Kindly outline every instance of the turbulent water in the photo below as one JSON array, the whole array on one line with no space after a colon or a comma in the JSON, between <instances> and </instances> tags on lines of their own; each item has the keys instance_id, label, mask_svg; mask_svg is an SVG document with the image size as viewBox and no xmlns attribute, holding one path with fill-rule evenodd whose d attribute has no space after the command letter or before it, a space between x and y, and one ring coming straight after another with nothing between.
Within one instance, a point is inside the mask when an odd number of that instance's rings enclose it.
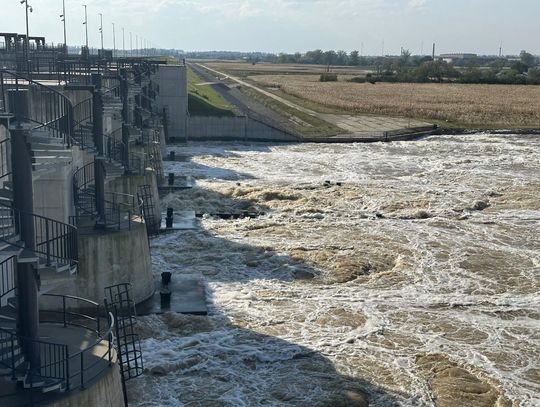
<instances>
[{"instance_id":1,"label":"turbulent water","mask_svg":"<svg viewBox=\"0 0 540 407\"><path fill-rule=\"evenodd\" d=\"M223 220L206 214L195 229L164 235L152 241L155 275L170 269L178 279L185 275L199 275L205 279L210 316L201 318L171 314L141 318L146 375L130 382L131 405L138 406L377 406L540 406L540 137L476 134L461 136L436 136L413 142L322 145L218 144L191 144L173 148L185 161L166 164L165 170L194 176L197 188L166 196L163 205L209 214L246 211L263 213L257 218Z\"/></svg>"}]
</instances>

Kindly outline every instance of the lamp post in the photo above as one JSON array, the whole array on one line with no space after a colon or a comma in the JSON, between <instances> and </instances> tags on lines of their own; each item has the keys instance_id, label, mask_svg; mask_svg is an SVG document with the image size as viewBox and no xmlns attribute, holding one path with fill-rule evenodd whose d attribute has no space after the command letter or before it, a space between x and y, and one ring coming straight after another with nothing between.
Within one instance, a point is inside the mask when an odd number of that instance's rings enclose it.
<instances>
[{"instance_id":1,"label":"lamp post","mask_svg":"<svg viewBox=\"0 0 540 407\"><path fill-rule=\"evenodd\" d=\"M101 37L101 46L102 56L103 54L104 47L103 36L103 17L102 13L99 13L100 19L100 27L99 29Z\"/></svg>"},{"instance_id":2,"label":"lamp post","mask_svg":"<svg viewBox=\"0 0 540 407\"><path fill-rule=\"evenodd\" d=\"M25 51L27 69L27 73L30 74L30 69L29 48L29 18L28 13L33 11L32 7L28 4L28 0L21 0L20 3L25 5L26 28L26 42Z\"/></svg>"},{"instance_id":3,"label":"lamp post","mask_svg":"<svg viewBox=\"0 0 540 407\"><path fill-rule=\"evenodd\" d=\"M88 35L88 30L87 11L87 5L83 5L83 6L85 10L85 19L83 23L84 26L85 24L85 43L87 51L88 52L89 52Z\"/></svg>"},{"instance_id":4,"label":"lamp post","mask_svg":"<svg viewBox=\"0 0 540 407\"><path fill-rule=\"evenodd\" d=\"M65 0L63 0L63 4L62 13L60 16L61 20L63 23L63 27L64 45L64 49L66 54L67 54L67 50L66 27L65 6Z\"/></svg>"}]
</instances>

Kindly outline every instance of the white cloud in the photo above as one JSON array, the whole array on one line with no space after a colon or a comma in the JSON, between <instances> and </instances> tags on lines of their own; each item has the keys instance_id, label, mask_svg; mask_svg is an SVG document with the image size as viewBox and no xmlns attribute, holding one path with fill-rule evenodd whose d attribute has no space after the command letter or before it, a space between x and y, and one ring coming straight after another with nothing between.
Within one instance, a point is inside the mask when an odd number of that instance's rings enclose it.
<instances>
[{"instance_id":1,"label":"white cloud","mask_svg":"<svg viewBox=\"0 0 540 407\"><path fill-rule=\"evenodd\" d=\"M410 1L408 3L409 7L418 9L419 8L423 8L428 2L428 0L408 0Z\"/></svg>"}]
</instances>

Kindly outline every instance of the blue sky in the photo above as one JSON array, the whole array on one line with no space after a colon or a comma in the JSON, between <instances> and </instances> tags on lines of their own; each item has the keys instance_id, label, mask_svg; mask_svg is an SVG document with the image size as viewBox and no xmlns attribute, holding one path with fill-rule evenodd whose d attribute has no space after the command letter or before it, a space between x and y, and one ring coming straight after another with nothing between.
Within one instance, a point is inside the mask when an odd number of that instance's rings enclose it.
<instances>
[{"instance_id":1,"label":"blue sky","mask_svg":"<svg viewBox=\"0 0 540 407\"><path fill-rule=\"evenodd\" d=\"M423 43L424 53L430 53L433 41L437 44L437 52L473 52L483 54L497 54L501 41L504 54L516 54L523 49L540 55L540 0L282 0L66 0L68 44L80 44L84 43L83 4L88 4L90 46L99 46L99 12L104 14L105 46L112 47L112 21L116 26L117 47L122 47L122 34L121 27L125 27L126 47L129 47L129 32L144 38L163 47L190 50L221 50L285 52L304 51L317 48L327 49L360 50L363 44L364 54L381 55L383 47L386 54L398 54L401 46L419 54ZM30 16L30 35L46 35L48 41L61 42L63 37L60 19L62 0L28 0L35 10ZM17 0L1 0L0 17L0 32L24 32L24 6Z\"/></svg>"}]
</instances>

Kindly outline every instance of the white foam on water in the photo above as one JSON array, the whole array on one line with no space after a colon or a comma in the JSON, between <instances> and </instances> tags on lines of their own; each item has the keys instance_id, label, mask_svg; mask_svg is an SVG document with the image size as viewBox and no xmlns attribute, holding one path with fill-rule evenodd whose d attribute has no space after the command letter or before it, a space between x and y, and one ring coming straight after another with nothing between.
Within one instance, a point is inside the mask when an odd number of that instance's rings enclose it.
<instances>
[{"instance_id":1,"label":"white foam on water","mask_svg":"<svg viewBox=\"0 0 540 407\"><path fill-rule=\"evenodd\" d=\"M540 296L539 292L540 272L540 138L533 136L494 135L489 133L460 136L436 136L413 142L320 145L316 144L281 145L228 143L176 145L173 149L190 159L167 164L165 169L198 177L197 191L182 191L166 199L178 209L199 205L210 214L224 200L244 201L264 209L267 214L256 219L222 220L204 217L200 229L162 236L152 242L155 272L203 273L206 278L212 328L191 331L170 324L142 342L146 367L164 366L168 375L157 378L148 375L134 381L133 406L234 405L316 405L330 393L312 377L301 382L298 361L314 356L331 374L360 381L373 406L399 405L414 406L435 405L429 384L416 362L417 355L440 354L501 390L506 397L525 406L540 405ZM335 281L335 272L365 259L368 271L351 279ZM294 280L298 270L315 274L315 280Z\"/></svg>"}]
</instances>

